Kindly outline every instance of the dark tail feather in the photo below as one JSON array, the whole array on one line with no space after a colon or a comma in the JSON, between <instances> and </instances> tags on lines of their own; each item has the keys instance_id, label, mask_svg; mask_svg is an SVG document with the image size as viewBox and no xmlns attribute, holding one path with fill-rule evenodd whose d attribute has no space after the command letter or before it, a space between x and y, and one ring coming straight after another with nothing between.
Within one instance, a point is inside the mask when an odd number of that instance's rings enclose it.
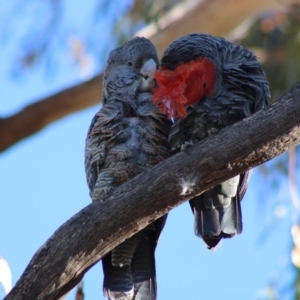
<instances>
[{"instance_id":1,"label":"dark tail feather","mask_svg":"<svg viewBox=\"0 0 300 300\"><path fill-rule=\"evenodd\" d=\"M157 241L157 233L154 229L147 230L144 235L139 244L134 254L132 262L132 269L134 284L134 300L155 300L157 292L156 280L155 259L155 249Z\"/></svg>"},{"instance_id":2,"label":"dark tail feather","mask_svg":"<svg viewBox=\"0 0 300 300\"><path fill-rule=\"evenodd\" d=\"M238 191L239 181L239 176L237 176L209 190L197 197L191 200L190 203L194 213L195 227L195 234L198 236L203 238L209 249L214 248L219 243L222 238L230 238L242 232L242 219L240 199Z\"/></svg>"},{"instance_id":3,"label":"dark tail feather","mask_svg":"<svg viewBox=\"0 0 300 300\"><path fill-rule=\"evenodd\" d=\"M133 293L134 295L133 286L133 280L131 271L130 266L117 267L112 265L112 253L110 252L104 257L103 257L102 261L104 276L103 289L105 297L111 300L129 300L133 299Z\"/></svg>"},{"instance_id":4,"label":"dark tail feather","mask_svg":"<svg viewBox=\"0 0 300 300\"><path fill-rule=\"evenodd\" d=\"M111 300L155 300L157 292L156 281L155 258L155 250L159 236L164 226L167 216L165 216L148 225L145 229L126 240L105 256L102 260L104 275L104 281L103 285L104 295Z\"/></svg>"}]
</instances>

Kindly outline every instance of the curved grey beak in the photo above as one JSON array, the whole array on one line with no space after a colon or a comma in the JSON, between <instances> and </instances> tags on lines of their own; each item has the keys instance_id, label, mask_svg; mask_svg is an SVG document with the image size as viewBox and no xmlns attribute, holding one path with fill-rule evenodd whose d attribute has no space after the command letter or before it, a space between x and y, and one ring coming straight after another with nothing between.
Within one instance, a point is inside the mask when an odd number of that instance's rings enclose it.
<instances>
[{"instance_id":1,"label":"curved grey beak","mask_svg":"<svg viewBox=\"0 0 300 300\"><path fill-rule=\"evenodd\" d=\"M154 60L152 59L150 59L145 62L140 71L141 78L142 80L138 90L142 92L150 92L154 85L154 81L153 74L156 69L156 64Z\"/></svg>"}]
</instances>

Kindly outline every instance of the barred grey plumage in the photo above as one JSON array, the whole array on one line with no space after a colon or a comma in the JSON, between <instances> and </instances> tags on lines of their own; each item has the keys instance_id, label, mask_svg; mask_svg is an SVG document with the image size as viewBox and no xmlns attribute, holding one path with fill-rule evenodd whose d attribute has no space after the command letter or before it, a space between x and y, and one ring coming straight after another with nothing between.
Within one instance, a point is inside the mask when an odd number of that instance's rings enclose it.
<instances>
[{"instance_id":1,"label":"barred grey plumage","mask_svg":"<svg viewBox=\"0 0 300 300\"><path fill-rule=\"evenodd\" d=\"M170 156L170 147L168 143L168 136L171 124L157 109L152 102L151 90L153 83L152 73L158 67L158 60L155 48L149 40L137 37L127 42L110 53L104 74L102 107L93 119L89 129L86 141L85 160L85 165L87 180L92 200L96 201L103 195ZM105 296L112 300L134 300L156 300L156 283L155 260L154 254L158 239L166 220L166 216L159 219L115 248L102 259L104 275L104 282L103 287Z\"/></svg>"},{"instance_id":2,"label":"barred grey plumage","mask_svg":"<svg viewBox=\"0 0 300 300\"><path fill-rule=\"evenodd\" d=\"M173 151L179 151L183 148L199 141L223 128L251 115L266 106L270 97L268 83L260 64L252 52L239 45L234 44L220 37L213 37L207 34L199 34L195 33L180 38L172 43L165 51L161 61L161 69L156 73L155 77L162 86L158 86L154 90L154 101L164 107L165 112L171 107L177 96L172 89L169 96L164 94L168 89L168 81L172 81L179 85L181 78L187 77L187 82L183 82L181 86L183 96L177 104L184 99L188 101L189 105L184 106L186 114L183 119L177 118L172 126L169 138ZM224 182L190 201L195 220L195 234L203 238L209 248L215 247L222 238L231 237L242 232L242 220L240 200L242 200L247 188L249 177L249 172L247 172ZM196 74L193 68L197 64L201 65L201 60L206 60L206 65L212 65L213 74L207 74L207 68ZM195 99L186 99L185 95L190 95L191 85L193 89L199 89L199 94L204 95ZM206 93L207 80L213 78L214 82L211 91ZM178 74L178 70L188 64L184 71L191 74ZM156 99L155 97L161 97L164 99ZM174 110L168 113L173 114Z\"/></svg>"}]
</instances>

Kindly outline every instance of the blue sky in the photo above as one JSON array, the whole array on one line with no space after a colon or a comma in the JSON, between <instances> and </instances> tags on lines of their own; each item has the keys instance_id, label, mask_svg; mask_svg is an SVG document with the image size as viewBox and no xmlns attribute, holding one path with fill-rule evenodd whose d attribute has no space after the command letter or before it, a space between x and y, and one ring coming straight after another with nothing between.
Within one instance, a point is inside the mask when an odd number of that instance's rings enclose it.
<instances>
[{"instance_id":1,"label":"blue sky","mask_svg":"<svg viewBox=\"0 0 300 300\"><path fill-rule=\"evenodd\" d=\"M291 239L290 197L285 178L279 178L279 187L274 190L271 184L259 171L255 170L247 193L242 204L244 220L244 231L242 235L226 241L214 252L207 250L203 242L193 234L193 218L188 204L184 204L171 212L158 246L156 258L157 262L158 299L210 299L265 299L266 286L271 282L277 283L282 289L281 299L290 299L290 289L293 273L290 261ZM1 231L0 253L10 264L14 283L18 280L33 255L62 223L90 203L84 170L84 146L86 133L91 120L101 105L99 105L71 115L55 123L0 155L0 194L1 212L0 225ZM23 72L18 71L17 60L22 52L18 46L31 26L33 13L41 20L48 11L39 1L32 0L22 13L18 11L18 18L5 20L1 17L10 13L20 1L15 0L0 7L0 50L2 61L0 68L0 116L9 115L35 100L58 91L84 79L78 66L69 58L66 39L71 35L86 37L87 52L94 64L86 78L99 71L108 53L108 48L113 48L115 42L108 30L111 26L110 17L118 6L120 12L125 11L128 6L125 1L116 1L108 7L106 15L94 26L89 17L97 1L66 1L62 2L63 17L60 25L64 30L59 31L51 43L49 51L38 66ZM102 273L101 264L97 264L84 276L84 289L87 299L105 299L102 295ZM280 218L275 213L280 206L285 213ZM73 291L66 299L74 299ZM5 292L0 288L0 298ZM92 38L90 31L93 27Z\"/></svg>"}]
</instances>

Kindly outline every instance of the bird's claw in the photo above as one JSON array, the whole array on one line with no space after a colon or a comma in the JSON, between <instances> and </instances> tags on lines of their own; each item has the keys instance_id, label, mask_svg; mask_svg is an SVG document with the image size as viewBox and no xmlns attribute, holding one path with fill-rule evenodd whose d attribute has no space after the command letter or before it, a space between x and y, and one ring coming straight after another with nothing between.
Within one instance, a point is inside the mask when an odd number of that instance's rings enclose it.
<instances>
[{"instance_id":1,"label":"bird's claw","mask_svg":"<svg viewBox=\"0 0 300 300\"><path fill-rule=\"evenodd\" d=\"M184 151L185 152L189 150L194 144L191 142L185 142L185 143L181 145L181 151Z\"/></svg>"},{"instance_id":2,"label":"bird's claw","mask_svg":"<svg viewBox=\"0 0 300 300\"><path fill-rule=\"evenodd\" d=\"M209 129L208 132L208 136L217 134L218 133L218 129L213 127Z\"/></svg>"}]
</instances>

